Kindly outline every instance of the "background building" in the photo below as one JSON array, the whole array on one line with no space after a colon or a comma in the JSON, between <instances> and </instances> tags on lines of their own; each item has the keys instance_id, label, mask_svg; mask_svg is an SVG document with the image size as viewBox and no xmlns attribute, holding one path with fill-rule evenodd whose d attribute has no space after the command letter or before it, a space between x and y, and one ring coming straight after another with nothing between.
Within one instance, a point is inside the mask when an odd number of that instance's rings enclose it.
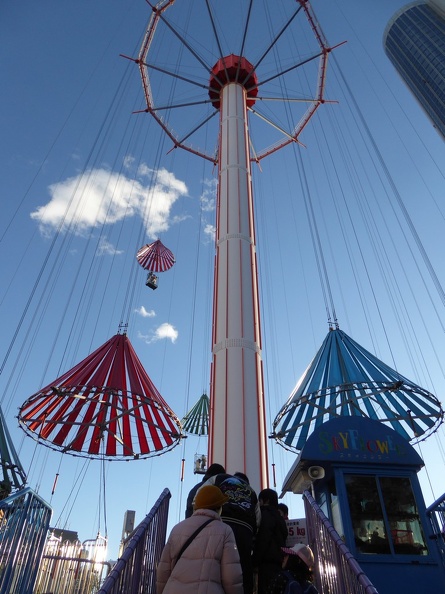
<instances>
[{"instance_id":1,"label":"background building","mask_svg":"<svg viewBox=\"0 0 445 594\"><path fill-rule=\"evenodd\" d=\"M407 5L396 13L389 22L384 33L384 47L387 55L401 76L421 105L431 120L435 128L445 137L445 0L431 0L427 2L417 2Z\"/></svg>"}]
</instances>

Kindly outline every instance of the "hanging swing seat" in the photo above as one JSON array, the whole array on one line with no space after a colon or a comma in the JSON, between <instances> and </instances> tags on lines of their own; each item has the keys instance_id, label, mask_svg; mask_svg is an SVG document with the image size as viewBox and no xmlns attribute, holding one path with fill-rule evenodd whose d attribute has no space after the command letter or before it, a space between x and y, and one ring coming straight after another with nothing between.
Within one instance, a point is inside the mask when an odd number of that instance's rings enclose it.
<instances>
[{"instance_id":1,"label":"hanging swing seat","mask_svg":"<svg viewBox=\"0 0 445 594\"><path fill-rule=\"evenodd\" d=\"M195 454L194 461L194 474L200 474L204 475L207 471L207 456L204 454Z\"/></svg>"},{"instance_id":2,"label":"hanging swing seat","mask_svg":"<svg viewBox=\"0 0 445 594\"><path fill-rule=\"evenodd\" d=\"M146 282L146 286L154 290L158 288L158 278L153 272L149 272L147 278Z\"/></svg>"}]
</instances>

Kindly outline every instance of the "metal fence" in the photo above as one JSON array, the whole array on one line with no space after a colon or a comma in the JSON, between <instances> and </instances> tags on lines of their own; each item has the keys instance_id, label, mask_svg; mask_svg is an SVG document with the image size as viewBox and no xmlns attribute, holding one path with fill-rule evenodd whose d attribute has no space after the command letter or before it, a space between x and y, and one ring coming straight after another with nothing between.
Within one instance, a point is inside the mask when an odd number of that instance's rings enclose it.
<instances>
[{"instance_id":1,"label":"metal fence","mask_svg":"<svg viewBox=\"0 0 445 594\"><path fill-rule=\"evenodd\" d=\"M82 542L78 541L70 542L57 537L52 534L47 541L37 577L34 594L96 594L105 576L109 573L111 566L105 559L107 554L107 539L98 535L97 539L92 539Z\"/></svg>"},{"instance_id":2,"label":"metal fence","mask_svg":"<svg viewBox=\"0 0 445 594\"><path fill-rule=\"evenodd\" d=\"M48 504L28 487L17 492L0 502L0 594L32 594L48 531L52 511Z\"/></svg>"},{"instance_id":3,"label":"metal fence","mask_svg":"<svg viewBox=\"0 0 445 594\"><path fill-rule=\"evenodd\" d=\"M171 496L169 489L164 490L150 512L129 537L124 544L124 550L122 555L115 565L97 594L156 594L156 568L165 543L169 503Z\"/></svg>"},{"instance_id":4,"label":"metal fence","mask_svg":"<svg viewBox=\"0 0 445 594\"><path fill-rule=\"evenodd\" d=\"M316 583L319 593L340 594L378 594L377 590L370 581L328 519L308 491L304 491L304 498L308 542L313 549L317 564Z\"/></svg>"},{"instance_id":5,"label":"metal fence","mask_svg":"<svg viewBox=\"0 0 445 594\"><path fill-rule=\"evenodd\" d=\"M426 512L431 522L433 534L432 537L436 542L441 556L442 562L445 566L445 492L440 498L435 501L432 505L427 508Z\"/></svg>"}]
</instances>

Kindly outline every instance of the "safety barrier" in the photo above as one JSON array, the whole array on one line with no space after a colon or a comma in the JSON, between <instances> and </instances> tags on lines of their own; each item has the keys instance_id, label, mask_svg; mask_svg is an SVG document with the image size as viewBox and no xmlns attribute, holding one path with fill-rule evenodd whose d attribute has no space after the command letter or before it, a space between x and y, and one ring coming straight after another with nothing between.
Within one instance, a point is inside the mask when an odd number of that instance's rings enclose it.
<instances>
[{"instance_id":1,"label":"safety barrier","mask_svg":"<svg viewBox=\"0 0 445 594\"><path fill-rule=\"evenodd\" d=\"M378 594L377 590L370 581L328 519L308 491L304 491L304 498L308 542L313 549L317 564L316 581L317 588L320 593L339 594Z\"/></svg>"},{"instance_id":2,"label":"safety barrier","mask_svg":"<svg viewBox=\"0 0 445 594\"><path fill-rule=\"evenodd\" d=\"M29 488L18 491L0 502L0 594L32 594L48 531L52 510L48 504Z\"/></svg>"},{"instance_id":3,"label":"safety barrier","mask_svg":"<svg viewBox=\"0 0 445 594\"><path fill-rule=\"evenodd\" d=\"M116 563L97 594L119 594L123 593L140 594L155 594L156 588L156 567L165 543L169 503L171 496L169 489L165 488L149 513L124 543L124 550L121 557Z\"/></svg>"},{"instance_id":4,"label":"safety barrier","mask_svg":"<svg viewBox=\"0 0 445 594\"><path fill-rule=\"evenodd\" d=\"M61 530L61 537L56 536L54 532L47 539L36 582L35 594L47 593L56 594L92 594L96 592L111 568L111 564L105 561L107 553L107 539L99 535L94 539L87 540L82 543L78 540L71 541L65 539L66 535Z\"/></svg>"},{"instance_id":5,"label":"safety barrier","mask_svg":"<svg viewBox=\"0 0 445 594\"><path fill-rule=\"evenodd\" d=\"M444 566L445 564L445 492L440 498L435 501L432 505L427 508L426 512L431 522L432 526L433 534L432 538L436 541Z\"/></svg>"}]
</instances>

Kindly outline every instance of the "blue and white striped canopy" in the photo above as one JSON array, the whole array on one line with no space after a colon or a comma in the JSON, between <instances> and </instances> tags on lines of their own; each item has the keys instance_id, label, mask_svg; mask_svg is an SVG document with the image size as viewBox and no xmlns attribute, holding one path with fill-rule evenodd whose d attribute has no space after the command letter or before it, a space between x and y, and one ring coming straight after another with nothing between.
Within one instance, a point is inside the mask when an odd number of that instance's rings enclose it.
<instances>
[{"instance_id":1,"label":"blue and white striped canopy","mask_svg":"<svg viewBox=\"0 0 445 594\"><path fill-rule=\"evenodd\" d=\"M294 451L301 451L307 439L314 429L331 419L343 416L362 416L383 422L391 427L406 439L415 443L424 439L436 430L443 420L444 413L440 401L431 393L417 385L389 367L366 350L339 329L331 329L321 347L299 381L285 405L281 409L274 420L272 435L284 448Z\"/></svg>"}]
</instances>

